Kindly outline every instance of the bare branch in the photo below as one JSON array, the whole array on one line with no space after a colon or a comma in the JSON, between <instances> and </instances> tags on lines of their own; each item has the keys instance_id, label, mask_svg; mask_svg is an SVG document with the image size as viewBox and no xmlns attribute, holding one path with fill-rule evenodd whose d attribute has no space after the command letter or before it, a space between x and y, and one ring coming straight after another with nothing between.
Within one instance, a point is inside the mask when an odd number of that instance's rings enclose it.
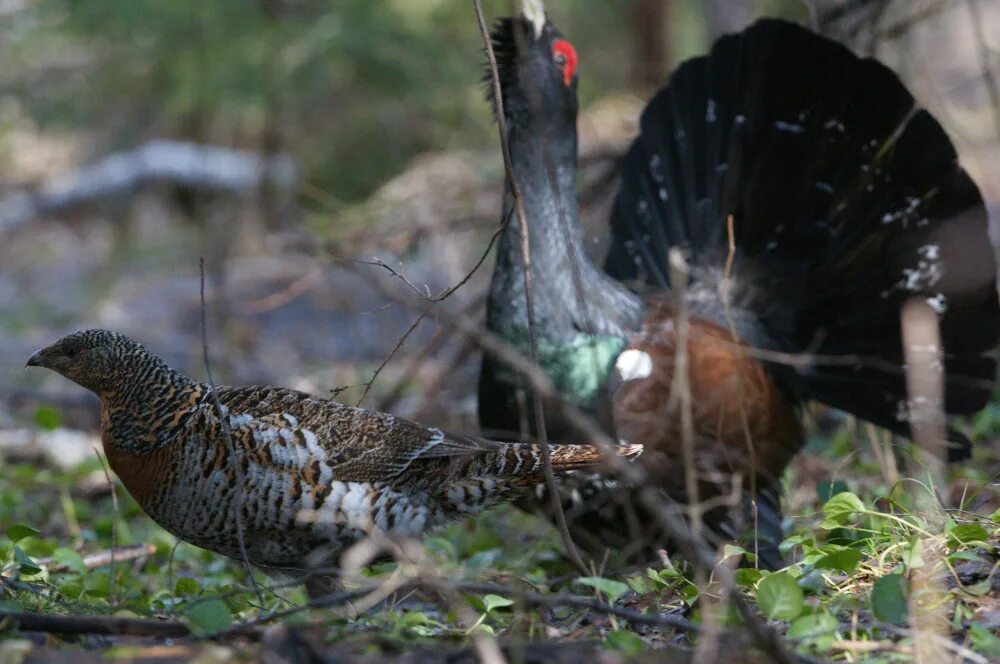
<instances>
[{"instance_id":1,"label":"bare branch","mask_svg":"<svg viewBox=\"0 0 1000 664\"><path fill-rule=\"evenodd\" d=\"M93 569L114 564L118 562L123 562L143 559L155 553L156 547L151 544L136 544L118 548L114 548L89 554L82 556L84 566L88 569ZM64 563L57 563L51 558L42 558L37 560L39 565L45 565L50 572L60 573L70 571L70 566Z\"/></svg>"},{"instance_id":2,"label":"bare branch","mask_svg":"<svg viewBox=\"0 0 1000 664\"><path fill-rule=\"evenodd\" d=\"M117 545L117 523L120 517L120 511L116 487L111 477L107 462L105 458L95 445L93 449L101 465L101 467L106 479L111 488L111 493L113 509L113 517L111 525L111 556L108 564L110 565L108 599L110 606L116 605L115 584L115 560L114 555Z\"/></svg>"},{"instance_id":3,"label":"bare branch","mask_svg":"<svg viewBox=\"0 0 1000 664\"><path fill-rule=\"evenodd\" d=\"M210 390L211 397L226 440L229 463L232 467L236 481L235 519L240 553L243 564L258 598L260 609L265 610L265 600L263 592L255 576L253 567L247 554L245 542L245 527L243 513L243 506L245 498L245 480L241 465L237 462L231 430L212 375L209 357L205 292L205 281L204 258L199 260L200 274L200 304L203 359Z\"/></svg>"},{"instance_id":4,"label":"bare branch","mask_svg":"<svg viewBox=\"0 0 1000 664\"><path fill-rule=\"evenodd\" d=\"M160 637L164 638L190 636L190 630L184 623L177 621L132 618L113 616L79 616L51 615L6 611L0 611L0 624L12 622L22 631L41 632L55 634L98 634Z\"/></svg>"},{"instance_id":5,"label":"bare branch","mask_svg":"<svg viewBox=\"0 0 1000 664\"><path fill-rule=\"evenodd\" d=\"M529 356L532 364L537 364L537 344L531 270L531 258L528 225L523 198L514 174L507 136L505 113L496 59L480 0L473 0L481 36L488 59L499 134L506 178L513 200L519 223L522 265L529 340ZM584 574L588 571L570 535L551 464L542 400L536 391L533 401L537 439L542 455L544 473L550 497L551 508L555 516L558 529L568 556Z\"/></svg>"}]
</instances>

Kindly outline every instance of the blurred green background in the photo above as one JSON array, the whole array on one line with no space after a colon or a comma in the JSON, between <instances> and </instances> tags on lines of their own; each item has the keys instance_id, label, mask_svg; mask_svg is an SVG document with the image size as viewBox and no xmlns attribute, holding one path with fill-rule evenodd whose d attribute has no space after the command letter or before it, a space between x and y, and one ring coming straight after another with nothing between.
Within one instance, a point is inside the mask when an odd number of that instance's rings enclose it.
<instances>
[{"instance_id":1,"label":"blurred green background","mask_svg":"<svg viewBox=\"0 0 1000 664\"><path fill-rule=\"evenodd\" d=\"M37 131L52 135L86 132L84 151L92 157L154 137L168 137L293 153L309 182L333 200L348 203L361 199L420 152L488 144L495 139L480 83L484 61L471 3L448 0L231 0L207 3L200 0L41 0L34 2L7 2L1 19L5 65L0 73L0 96L6 128L29 119ZM581 100L585 106L599 97L624 91L642 92L649 82L636 75L637 59L658 57L661 66L705 49L712 27L699 0L666 3L611 0L588 2L549 1L550 16L576 46L581 56ZM742 3L730 2L732 12L805 17L804 7L795 0ZM650 11L662 23L655 54L636 52ZM511 1L483 3L488 16L506 15L513 10ZM0 135L1 158L16 149Z\"/></svg>"}]
</instances>

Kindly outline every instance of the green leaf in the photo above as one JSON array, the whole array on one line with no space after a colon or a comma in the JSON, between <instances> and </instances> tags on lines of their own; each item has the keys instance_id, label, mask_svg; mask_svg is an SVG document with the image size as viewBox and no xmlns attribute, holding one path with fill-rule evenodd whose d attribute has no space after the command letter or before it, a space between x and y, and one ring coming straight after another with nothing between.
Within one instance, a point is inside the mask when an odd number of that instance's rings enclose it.
<instances>
[{"instance_id":1,"label":"green leaf","mask_svg":"<svg viewBox=\"0 0 1000 664\"><path fill-rule=\"evenodd\" d=\"M975 542L982 542L988 540L989 535L985 529L978 524L972 523L958 524L947 533L949 547L955 548Z\"/></svg>"},{"instance_id":2,"label":"green leaf","mask_svg":"<svg viewBox=\"0 0 1000 664\"><path fill-rule=\"evenodd\" d=\"M735 571L734 576L735 583L743 588L747 588L751 587L761 579L762 574L758 569L752 568L740 568Z\"/></svg>"},{"instance_id":3,"label":"green leaf","mask_svg":"<svg viewBox=\"0 0 1000 664\"><path fill-rule=\"evenodd\" d=\"M199 594L201 586L197 580L189 577L182 577L177 579L174 590L174 594L177 596L187 596Z\"/></svg>"},{"instance_id":4,"label":"green leaf","mask_svg":"<svg viewBox=\"0 0 1000 664\"><path fill-rule=\"evenodd\" d=\"M84 591L89 597L104 598L108 598L110 591L110 576L104 572L91 572L83 577L84 581Z\"/></svg>"},{"instance_id":5,"label":"green leaf","mask_svg":"<svg viewBox=\"0 0 1000 664\"><path fill-rule=\"evenodd\" d=\"M789 639L800 640L796 648L801 652L806 652L810 651L825 652L830 649L837 635L838 621L829 611L821 610L815 613L801 616L793 621L787 633Z\"/></svg>"},{"instance_id":6,"label":"green leaf","mask_svg":"<svg viewBox=\"0 0 1000 664\"><path fill-rule=\"evenodd\" d=\"M638 594L645 594L654 590L653 585L645 576L633 575L626 578L626 582L631 589L633 591Z\"/></svg>"},{"instance_id":7,"label":"green leaf","mask_svg":"<svg viewBox=\"0 0 1000 664\"><path fill-rule=\"evenodd\" d=\"M15 544L26 538L35 536L41 533L40 531L30 526L23 524L16 524L6 529L6 536Z\"/></svg>"},{"instance_id":8,"label":"green leaf","mask_svg":"<svg viewBox=\"0 0 1000 664\"><path fill-rule=\"evenodd\" d=\"M732 544L725 544L723 550L721 560L725 560L733 556L742 556L748 552L743 548Z\"/></svg>"},{"instance_id":9,"label":"green leaf","mask_svg":"<svg viewBox=\"0 0 1000 664\"><path fill-rule=\"evenodd\" d=\"M793 578L786 573L782 572L769 575L761 580L757 589L757 601L760 608L769 618L779 620L792 620L801 614L804 606L803 591Z\"/></svg>"},{"instance_id":10,"label":"green leaf","mask_svg":"<svg viewBox=\"0 0 1000 664\"><path fill-rule=\"evenodd\" d=\"M967 550L963 551L957 551L949 554L947 557L948 562L952 564L956 564L960 562L968 561L973 562L980 562L983 560L982 555L974 551Z\"/></svg>"},{"instance_id":11,"label":"green leaf","mask_svg":"<svg viewBox=\"0 0 1000 664\"><path fill-rule=\"evenodd\" d=\"M992 581L989 577L977 583L965 585L962 589L965 593L973 596L980 597L985 595L991 591L993 586Z\"/></svg>"},{"instance_id":12,"label":"green leaf","mask_svg":"<svg viewBox=\"0 0 1000 664\"><path fill-rule=\"evenodd\" d=\"M981 654L995 661L1000 660L1000 639L984 626L979 624L973 623L970 627L969 632L972 649Z\"/></svg>"},{"instance_id":13,"label":"green leaf","mask_svg":"<svg viewBox=\"0 0 1000 664\"><path fill-rule=\"evenodd\" d=\"M59 410L50 406L41 406L36 409L34 415L34 422L41 430L50 431L57 429L61 424L61 415Z\"/></svg>"},{"instance_id":14,"label":"green leaf","mask_svg":"<svg viewBox=\"0 0 1000 664\"><path fill-rule=\"evenodd\" d=\"M486 612L499 608L507 607L513 605L513 601L507 598L493 594L487 594L481 598Z\"/></svg>"},{"instance_id":15,"label":"green leaf","mask_svg":"<svg viewBox=\"0 0 1000 664\"><path fill-rule=\"evenodd\" d=\"M1000 508L998 508L989 517L992 522L996 524L1000 524Z\"/></svg>"},{"instance_id":16,"label":"green leaf","mask_svg":"<svg viewBox=\"0 0 1000 664\"><path fill-rule=\"evenodd\" d=\"M191 605L185 612L185 615L193 632L198 635L204 635L216 633L226 629L232 625L233 619L228 605L220 599L211 599Z\"/></svg>"},{"instance_id":17,"label":"green leaf","mask_svg":"<svg viewBox=\"0 0 1000 664\"><path fill-rule=\"evenodd\" d=\"M583 577L576 580L577 583L595 588L604 594L612 603L629 590L629 586L625 583L601 577Z\"/></svg>"},{"instance_id":18,"label":"green leaf","mask_svg":"<svg viewBox=\"0 0 1000 664\"><path fill-rule=\"evenodd\" d=\"M27 576L35 575L41 572L41 569L34 560L25 553L20 547L15 545L13 548L13 556L14 560L18 565L20 573Z\"/></svg>"},{"instance_id":19,"label":"green leaf","mask_svg":"<svg viewBox=\"0 0 1000 664\"><path fill-rule=\"evenodd\" d=\"M656 570L652 568L647 568L646 573L647 577L655 583L657 587L670 587L680 578L674 570L668 569Z\"/></svg>"},{"instance_id":20,"label":"green leaf","mask_svg":"<svg viewBox=\"0 0 1000 664\"><path fill-rule=\"evenodd\" d=\"M86 566L81 556L76 552L68 548L60 547L55 550L51 557L54 562L67 567L71 570L78 573L83 574L88 571Z\"/></svg>"},{"instance_id":21,"label":"green leaf","mask_svg":"<svg viewBox=\"0 0 1000 664\"><path fill-rule=\"evenodd\" d=\"M871 601L873 613L877 619L894 624L904 624L908 615L907 595L908 591L907 582L901 574L889 574L878 579L873 586L871 593Z\"/></svg>"},{"instance_id":22,"label":"green leaf","mask_svg":"<svg viewBox=\"0 0 1000 664\"><path fill-rule=\"evenodd\" d=\"M641 654L644 650L644 644L639 636L632 631L624 630L617 630L609 633L605 641L605 648L616 651L629 656L633 656Z\"/></svg>"},{"instance_id":23,"label":"green leaf","mask_svg":"<svg viewBox=\"0 0 1000 664\"><path fill-rule=\"evenodd\" d=\"M817 569L830 569L846 573L850 573L856 568L862 557L861 551L851 548L845 548L830 553L817 560L814 566Z\"/></svg>"},{"instance_id":24,"label":"green leaf","mask_svg":"<svg viewBox=\"0 0 1000 664\"><path fill-rule=\"evenodd\" d=\"M863 512L865 509L863 502L854 494L849 492L842 492L837 494L825 503L822 509L825 518L824 527L829 528L828 524L841 525L847 524L854 513Z\"/></svg>"}]
</instances>

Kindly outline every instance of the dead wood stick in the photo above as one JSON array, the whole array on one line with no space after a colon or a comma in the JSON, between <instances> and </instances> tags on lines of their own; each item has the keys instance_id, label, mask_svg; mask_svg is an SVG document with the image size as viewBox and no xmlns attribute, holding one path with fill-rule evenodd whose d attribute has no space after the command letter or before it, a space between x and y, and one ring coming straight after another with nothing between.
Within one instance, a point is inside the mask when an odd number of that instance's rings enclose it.
<instances>
[{"instance_id":1,"label":"dead wood stick","mask_svg":"<svg viewBox=\"0 0 1000 664\"><path fill-rule=\"evenodd\" d=\"M19 630L59 634L97 634L160 637L182 637L190 635L190 630L184 623L177 621L108 616L51 615L20 612L0 611L0 625L10 622L16 623Z\"/></svg>"},{"instance_id":2,"label":"dead wood stick","mask_svg":"<svg viewBox=\"0 0 1000 664\"><path fill-rule=\"evenodd\" d=\"M115 562L122 562L140 559L155 553L156 548L153 544L142 543L96 552L82 556L83 563L88 570L109 565ZM38 559L38 563L46 566L50 572L66 572L72 570L68 564L55 562L52 558Z\"/></svg>"}]
</instances>

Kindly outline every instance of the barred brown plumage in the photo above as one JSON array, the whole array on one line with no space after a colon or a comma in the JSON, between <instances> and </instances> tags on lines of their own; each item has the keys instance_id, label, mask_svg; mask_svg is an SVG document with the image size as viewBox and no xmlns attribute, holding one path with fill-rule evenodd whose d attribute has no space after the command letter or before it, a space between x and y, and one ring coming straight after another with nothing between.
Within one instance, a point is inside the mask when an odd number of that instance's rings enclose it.
<instances>
[{"instance_id":1,"label":"barred brown plumage","mask_svg":"<svg viewBox=\"0 0 1000 664\"><path fill-rule=\"evenodd\" d=\"M270 568L298 569L315 562L319 551L327 561L337 550L376 529L390 535L418 536L429 528L516 497L521 491L544 481L541 452L535 444L498 442L452 434L388 414L348 406L291 389L257 386L216 388L236 456L232 457L209 385L186 378L128 337L102 329L73 333L31 356L27 365L49 368L99 395L101 402L102 440L109 463L144 511L159 525L185 541L233 558L240 558L237 509L242 508L246 554L252 563ZM551 447L552 466L558 475L599 465L600 451L588 445L555 445ZM634 444L618 451L624 457L638 457L643 447Z\"/></svg>"}]
</instances>

